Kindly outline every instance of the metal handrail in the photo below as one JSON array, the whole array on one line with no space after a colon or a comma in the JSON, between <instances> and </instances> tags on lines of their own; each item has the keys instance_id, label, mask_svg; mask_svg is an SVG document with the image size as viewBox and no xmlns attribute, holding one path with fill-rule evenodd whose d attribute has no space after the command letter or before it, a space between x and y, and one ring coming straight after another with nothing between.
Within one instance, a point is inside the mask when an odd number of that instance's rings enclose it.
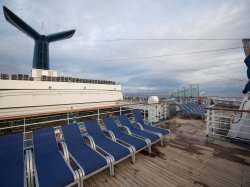
<instances>
[{"instance_id":1,"label":"metal handrail","mask_svg":"<svg viewBox=\"0 0 250 187\"><path fill-rule=\"evenodd\" d=\"M137 105L129 105L126 107L123 106L117 107L116 106L117 110L102 112L99 111L104 109L91 110L95 113L89 114L85 114L77 116L74 116L74 112L68 112L64 114L60 115L41 117L37 117L28 118L28 119L24 117L17 120L16 120L6 121L10 124L9 126L1 127L7 122L5 121L0 122L0 130L4 130L18 128L22 128L23 132L26 133L30 133L32 130L27 131L27 127L52 123L67 121L68 124L72 120L85 118L94 117L99 120L101 116L102 116L106 114L115 113L127 115L129 119L133 119L134 118L129 116L133 116L131 110ZM150 121L153 116L151 117L147 117L143 114L144 120L148 120ZM33 120L35 121L37 120L41 120L38 122L30 123L26 123L31 121ZM164 110L165 114L162 116L167 116L168 112L168 110ZM61 118L59 119L52 119L54 118ZM59 126L58 125L54 127L61 127ZM149 108L149 110L154 110L150 108ZM85 112L89 112L87 111L82 111ZM10 125L12 124L16 124L14 125Z\"/></svg>"}]
</instances>

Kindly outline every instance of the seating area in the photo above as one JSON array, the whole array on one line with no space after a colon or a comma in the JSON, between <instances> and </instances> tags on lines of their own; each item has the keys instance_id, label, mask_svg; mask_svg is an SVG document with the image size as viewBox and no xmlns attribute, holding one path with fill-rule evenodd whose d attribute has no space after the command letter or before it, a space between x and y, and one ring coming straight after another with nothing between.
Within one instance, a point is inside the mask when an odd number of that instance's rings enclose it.
<instances>
[{"instance_id":1,"label":"seating area","mask_svg":"<svg viewBox=\"0 0 250 187\"><path fill-rule=\"evenodd\" d=\"M25 147L23 133L10 135L0 136L0 186L55 186L83 186L83 181L89 177L109 167L110 176L115 176L114 166L120 162L130 157L133 165L136 161L135 156L138 151L145 150L151 153L151 147L154 143L159 142L163 143L163 137L171 132L155 127L151 130L141 129L142 124L131 122L126 115L120 115L115 117L106 117L100 121L94 120L87 120L83 123L85 134L77 123L64 125L57 129L51 128L43 128L32 131L32 137L29 144L29 147ZM140 113L139 109L136 113L138 118ZM101 121L106 128L101 128ZM11 179L15 175L15 180Z\"/></svg>"},{"instance_id":2,"label":"seating area","mask_svg":"<svg viewBox=\"0 0 250 187\"><path fill-rule=\"evenodd\" d=\"M151 131L159 133L163 136L165 136L169 134L170 132L170 130L157 127L155 127L148 121L144 121L144 119L142 117L141 113L139 109L133 109L132 112L133 116L135 120L135 122L139 124L142 130L145 130L150 132Z\"/></svg>"},{"instance_id":3,"label":"seating area","mask_svg":"<svg viewBox=\"0 0 250 187\"><path fill-rule=\"evenodd\" d=\"M162 134L155 132L150 132L146 131L141 128L140 127L137 123L133 123L133 124L129 121L128 117L124 115L121 115L117 116L118 121L119 119L120 124L129 129L132 134L133 135L140 138L146 138L150 140L151 144L151 145L159 141L161 142L161 145L163 145L163 138Z\"/></svg>"},{"instance_id":4,"label":"seating area","mask_svg":"<svg viewBox=\"0 0 250 187\"><path fill-rule=\"evenodd\" d=\"M200 104L191 102L189 103L185 103L179 104L177 105L179 109L179 114L182 116L188 116L189 118L194 117L201 117L203 120L205 116L206 111L205 108L206 107L202 104Z\"/></svg>"}]
</instances>

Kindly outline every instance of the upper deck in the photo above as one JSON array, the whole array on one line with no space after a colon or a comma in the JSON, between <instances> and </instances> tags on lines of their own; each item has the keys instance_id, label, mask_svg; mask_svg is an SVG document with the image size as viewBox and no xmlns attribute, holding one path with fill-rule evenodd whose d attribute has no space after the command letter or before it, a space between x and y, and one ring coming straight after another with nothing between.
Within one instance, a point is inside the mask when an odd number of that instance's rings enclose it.
<instances>
[{"instance_id":1,"label":"upper deck","mask_svg":"<svg viewBox=\"0 0 250 187\"><path fill-rule=\"evenodd\" d=\"M85 180L84 183L87 186L206 186L250 186L250 146L245 144L238 145L223 141L218 140L208 141L205 135L203 122L199 120L193 120L174 118L168 122L162 124L161 127L170 128L172 132L171 139L165 139L165 146L154 145L152 148L152 155L150 156L144 151L136 154L136 164L131 164L129 158L115 166L115 177L110 177L107 169Z\"/></svg>"},{"instance_id":2,"label":"upper deck","mask_svg":"<svg viewBox=\"0 0 250 187\"><path fill-rule=\"evenodd\" d=\"M20 74L14 75L0 74L0 118L7 117L13 117L24 115L31 115L35 114L48 113L56 111L65 111L75 109L84 109L92 107L102 107L113 104L119 101L123 100L123 96L121 86L122 85L113 81L84 79L69 77L48 76L44 75L37 77Z\"/></svg>"}]
</instances>

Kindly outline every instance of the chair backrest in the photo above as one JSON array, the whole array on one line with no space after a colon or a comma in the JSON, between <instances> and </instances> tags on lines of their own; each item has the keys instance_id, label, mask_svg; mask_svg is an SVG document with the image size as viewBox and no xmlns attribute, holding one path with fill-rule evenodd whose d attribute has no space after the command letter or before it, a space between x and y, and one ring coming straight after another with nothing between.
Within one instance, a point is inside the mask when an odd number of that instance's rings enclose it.
<instances>
[{"instance_id":1,"label":"chair backrest","mask_svg":"<svg viewBox=\"0 0 250 187\"><path fill-rule=\"evenodd\" d=\"M4 167L5 166L11 165L15 163L23 163L23 135L22 133L18 133L18 134L9 135L1 136L0 139L0 168Z\"/></svg>"},{"instance_id":2,"label":"chair backrest","mask_svg":"<svg viewBox=\"0 0 250 187\"><path fill-rule=\"evenodd\" d=\"M142 117L141 113L139 109L134 109L132 110L133 116L136 122L140 123L141 125L145 125L144 122L143 118Z\"/></svg>"},{"instance_id":3,"label":"chair backrest","mask_svg":"<svg viewBox=\"0 0 250 187\"><path fill-rule=\"evenodd\" d=\"M179 104L177 105L182 112L187 112L187 110L184 106L183 104Z\"/></svg>"},{"instance_id":4,"label":"chair backrest","mask_svg":"<svg viewBox=\"0 0 250 187\"><path fill-rule=\"evenodd\" d=\"M80 130L78 126L78 124L68 124L70 125L65 125L61 127L63 134L64 140L66 143L69 150L71 150L71 149L80 145L85 145L83 141L83 140Z\"/></svg>"},{"instance_id":5,"label":"chair backrest","mask_svg":"<svg viewBox=\"0 0 250 187\"><path fill-rule=\"evenodd\" d=\"M46 156L52 154L58 153L58 149L56 140L54 130L53 128L46 128L42 129L36 130L32 132L33 138L33 142L35 158Z\"/></svg>"},{"instance_id":6,"label":"chair backrest","mask_svg":"<svg viewBox=\"0 0 250 187\"><path fill-rule=\"evenodd\" d=\"M106 137L104 136L102 131L97 121L98 120L89 120L84 122L85 126L86 129L89 135L93 137L95 141L100 140Z\"/></svg>"},{"instance_id":7,"label":"chair backrest","mask_svg":"<svg viewBox=\"0 0 250 187\"><path fill-rule=\"evenodd\" d=\"M123 115L118 115L117 118L119 121L123 126L127 126L129 128L133 128L133 127L127 116Z\"/></svg>"},{"instance_id":8,"label":"chair backrest","mask_svg":"<svg viewBox=\"0 0 250 187\"><path fill-rule=\"evenodd\" d=\"M102 119L104 123L104 124L108 130L110 130L114 133L120 133L119 127L117 125L115 121L112 117L107 117L109 118L104 118Z\"/></svg>"}]
</instances>

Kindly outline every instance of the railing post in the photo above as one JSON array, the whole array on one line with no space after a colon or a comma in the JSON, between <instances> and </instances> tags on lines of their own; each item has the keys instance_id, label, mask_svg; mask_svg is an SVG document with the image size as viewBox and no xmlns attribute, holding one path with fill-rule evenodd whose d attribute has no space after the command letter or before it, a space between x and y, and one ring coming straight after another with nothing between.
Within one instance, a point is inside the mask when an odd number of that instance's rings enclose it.
<instances>
[{"instance_id":1,"label":"railing post","mask_svg":"<svg viewBox=\"0 0 250 187\"><path fill-rule=\"evenodd\" d=\"M122 114L122 107L120 105L120 112L119 110L121 116Z\"/></svg>"},{"instance_id":2,"label":"railing post","mask_svg":"<svg viewBox=\"0 0 250 187\"><path fill-rule=\"evenodd\" d=\"M146 116L145 107L143 108L144 112L144 116L143 117L145 121Z\"/></svg>"},{"instance_id":3,"label":"railing post","mask_svg":"<svg viewBox=\"0 0 250 187\"><path fill-rule=\"evenodd\" d=\"M166 109L165 118L166 120L169 115L170 118L170 113L169 104L166 103L165 105Z\"/></svg>"},{"instance_id":4,"label":"railing post","mask_svg":"<svg viewBox=\"0 0 250 187\"><path fill-rule=\"evenodd\" d=\"M25 135L26 129L26 119L24 117L24 119L23 126L24 124L23 132Z\"/></svg>"},{"instance_id":5,"label":"railing post","mask_svg":"<svg viewBox=\"0 0 250 187\"><path fill-rule=\"evenodd\" d=\"M67 123L69 124L70 123L69 120L70 120L69 117L69 113L67 113Z\"/></svg>"},{"instance_id":6,"label":"railing post","mask_svg":"<svg viewBox=\"0 0 250 187\"><path fill-rule=\"evenodd\" d=\"M207 136L209 136L210 130L210 123L211 125L210 118L210 114L211 110L210 108L207 112L206 124L206 128L205 132Z\"/></svg>"},{"instance_id":7,"label":"railing post","mask_svg":"<svg viewBox=\"0 0 250 187\"><path fill-rule=\"evenodd\" d=\"M212 121L212 127L213 141L215 136L215 132L214 132L216 127L215 126L215 114L214 110L211 111L212 115L211 113L212 117L211 119Z\"/></svg>"},{"instance_id":8,"label":"railing post","mask_svg":"<svg viewBox=\"0 0 250 187\"><path fill-rule=\"evenodd\" d=\"M100 112L98 108L97 113L97 119L99 123L100 117Z\"/></svg>"}]
</instances>

